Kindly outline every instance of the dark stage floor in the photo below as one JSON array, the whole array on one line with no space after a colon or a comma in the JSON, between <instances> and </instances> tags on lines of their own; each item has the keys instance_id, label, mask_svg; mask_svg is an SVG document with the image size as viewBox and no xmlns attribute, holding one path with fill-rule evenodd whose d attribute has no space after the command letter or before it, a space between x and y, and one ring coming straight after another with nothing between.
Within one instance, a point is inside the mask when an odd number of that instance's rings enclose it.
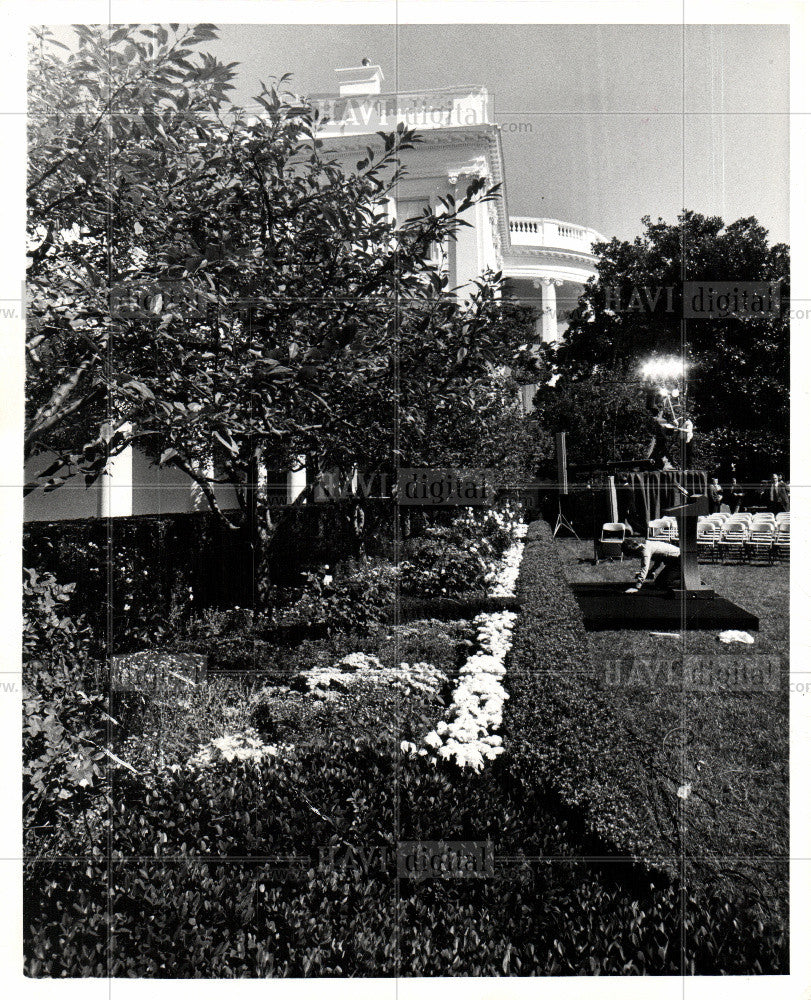
<instances>
[{"instance_id":1,"label":"dark stage floor","mask_svg":"<svg viewBox=\"0 0 811 1000\"><path fill-rule=\"evenodd\" d=\"M680 600L671 597L667 592L645 587L635 594L624 594L627 584L601 583L573 583L572 588L583 615L585 627L590 630L651 629L673 630L692 629L738 629L750 631L758 630L760 619L725 598L717 596L711 599Z\"/></svg>"}]
</instances>

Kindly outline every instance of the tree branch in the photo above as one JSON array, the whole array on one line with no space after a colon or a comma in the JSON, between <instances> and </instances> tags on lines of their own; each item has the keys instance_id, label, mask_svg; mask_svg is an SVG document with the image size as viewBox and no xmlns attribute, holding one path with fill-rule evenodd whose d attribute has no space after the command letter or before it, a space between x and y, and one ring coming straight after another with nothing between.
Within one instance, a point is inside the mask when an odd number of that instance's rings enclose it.
<instances>
[{"instance_id":1,"label":"tree branch","mask_svg":"<svg viewBox=\"0 0 811 1000\"><path fill-rule=\"evenodd\" d=\"M206 477L199 473L184 459L180 456L174 456L170 462L191 478L201 489L211 509L229 530L237 531L241 530L241 525L230 520L217 502L216 496L210 482Z\"/></svg>"},{"instance_id":2,"label":"tree branch","mask_svg":"<svg viewBox=\"0 0 811 1000\"><path fill-rule=\"evenodd\" d=\"M54 390L48 402L40 407L32 420L24 439L26 451L33 442L43 433L59 423L66 416L75 411L81 403L77 404L64 405L77 386L82 377L96 360L96 356L89 356L84 359L67 380Z\"/></svg>"}]
</instances>

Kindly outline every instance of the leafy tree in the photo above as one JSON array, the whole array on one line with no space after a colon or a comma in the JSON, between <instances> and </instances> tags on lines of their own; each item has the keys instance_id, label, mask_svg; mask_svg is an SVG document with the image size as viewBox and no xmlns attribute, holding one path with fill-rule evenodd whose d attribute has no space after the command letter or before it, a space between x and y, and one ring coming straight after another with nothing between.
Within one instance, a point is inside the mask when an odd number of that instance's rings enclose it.
<instances>
[{"instance_id":1,"label":"leafy tree","mask_svg":"<svg viewBox=\"0 0 811 1000\"><path fill-rule=\"evenodd\" d=\"M106 393L122 370L117 359L128 354L137 357L141 343L131 332L112 325L110 294L135 266L132 261L120 267L137 245L137 230L124 224L129 206L137 205L145 218L161 208L151 180L190 142L203 118L223 104L234 70L195 50L203 41L217 37L212 25L181 28L172 24L172 37L166 28L76 26L77 50L62 58L57 50L67 48L42 29L36 32L30 55L28 219L29 241L28 279L29 313L26 455L63 443L59 433L70 423L70 434L92 443L110 404Z\"/></svg>"},{"instance_id":2,"label":"leafy tree","mask_svg":"<svg viewBox=\"0 0 811 1000\"><path fill-rule=\"evenodd\" d=\"M251 521L256 521L258 467L287 468L303 453L325 466L390 470L407 451L410 460L438 460L443 433L459 433L458 412L465 412L469 453L490 421L496 400L513 391L501 368L521 361L522 327L501 320L500 275L485 276L469 302L458 304L430 250L452 238L472 204L495 196L482 179L473 182L458 203L447 197L439 214L426 213L396 229L385 208L401 175L400 152L420 140L406 128L377 136L351 173L323 154L317 111L282 88L286 78L262 89L259 115L225 105L233 70L195 48L215 31L203 27L79 29L79 51L58 59L41 36L32 64L31 232L28 450L54 450L60 458L43 476L53 487L76 468L93 480L110 456L136 440L161 464L177 466L198 482L215 510L217 481L237 483ZM67 113L51 118L45 109L63 100ZM434 417L423 411L426 397L439 400ZM450 441L448 456L462 457L461 443Z\"/></svg>"},{"instance_id":3,"label":"leafy tree","mask_svg":"<svg viewBox=\"0 0 811 1000\"><path fill-rule=\"evenodd\" d=\"M559 348L546 351L547 372L558 376L554 384L542 387L537 400L540 415L549 429L570 431L570 451L582 461L635 458L651 432L645 412L645 389L639 377L639 363L653 355L683 354L688 366L686 408L696 425L697 462L711 469L736 461L739 473L752 478L787 466L789 441L789 327L787 314L687 320L682 330L682 281L780 281L784 301L789 295L789 251L784 244L769 245L766 230L753 218L741 219L725 227L721 219L685 211L675 225L643 218L644 233L631 242L615 239L596 245L598 277L588 283Z\"/></svg>"}]
</instances>

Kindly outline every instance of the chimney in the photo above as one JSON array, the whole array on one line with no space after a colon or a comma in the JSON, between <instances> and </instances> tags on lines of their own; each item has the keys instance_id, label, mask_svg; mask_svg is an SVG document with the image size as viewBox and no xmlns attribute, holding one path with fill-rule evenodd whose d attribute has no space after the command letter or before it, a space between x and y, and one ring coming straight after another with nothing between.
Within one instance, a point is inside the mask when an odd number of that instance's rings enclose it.
<instances>
[{"instance_id":1,"label":"chimney","mask_svg":"<svg viewBox=\"0 0 811 1000\"><path fill-rule=\"evenodd\" d=\"M364 59L361 66L335 69L339 82L339 96L368 95L379 94L384 77L380 66L371 64L370 59Z\"/></svg>"}]
</instances>

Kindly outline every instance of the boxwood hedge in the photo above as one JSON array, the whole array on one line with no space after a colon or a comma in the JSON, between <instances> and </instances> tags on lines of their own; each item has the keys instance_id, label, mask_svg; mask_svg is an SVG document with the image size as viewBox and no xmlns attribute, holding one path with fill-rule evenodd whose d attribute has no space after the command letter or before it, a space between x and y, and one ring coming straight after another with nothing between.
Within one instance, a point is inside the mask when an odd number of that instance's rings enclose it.
<instances>
[{"instance_id":1,"label":"boxwood hedge","mask_svg":"<svg viewBox=\"0 0 811 1000\"><path fill-rule=\"evenodd\" d=\"M512 647L507 658L506 686L511 697L506 705L504 729L505 748L513 759L514 770L528 781L546 789L583 816L592 833L621 853L644 855L657 851L657 831L647 824L643 781L635 761L622 751L624 731L600 691L579 609L563 573L548 524L538 521L529 526L516 590L523 609L514 629Z\"/></svg>"}]
</instances>

